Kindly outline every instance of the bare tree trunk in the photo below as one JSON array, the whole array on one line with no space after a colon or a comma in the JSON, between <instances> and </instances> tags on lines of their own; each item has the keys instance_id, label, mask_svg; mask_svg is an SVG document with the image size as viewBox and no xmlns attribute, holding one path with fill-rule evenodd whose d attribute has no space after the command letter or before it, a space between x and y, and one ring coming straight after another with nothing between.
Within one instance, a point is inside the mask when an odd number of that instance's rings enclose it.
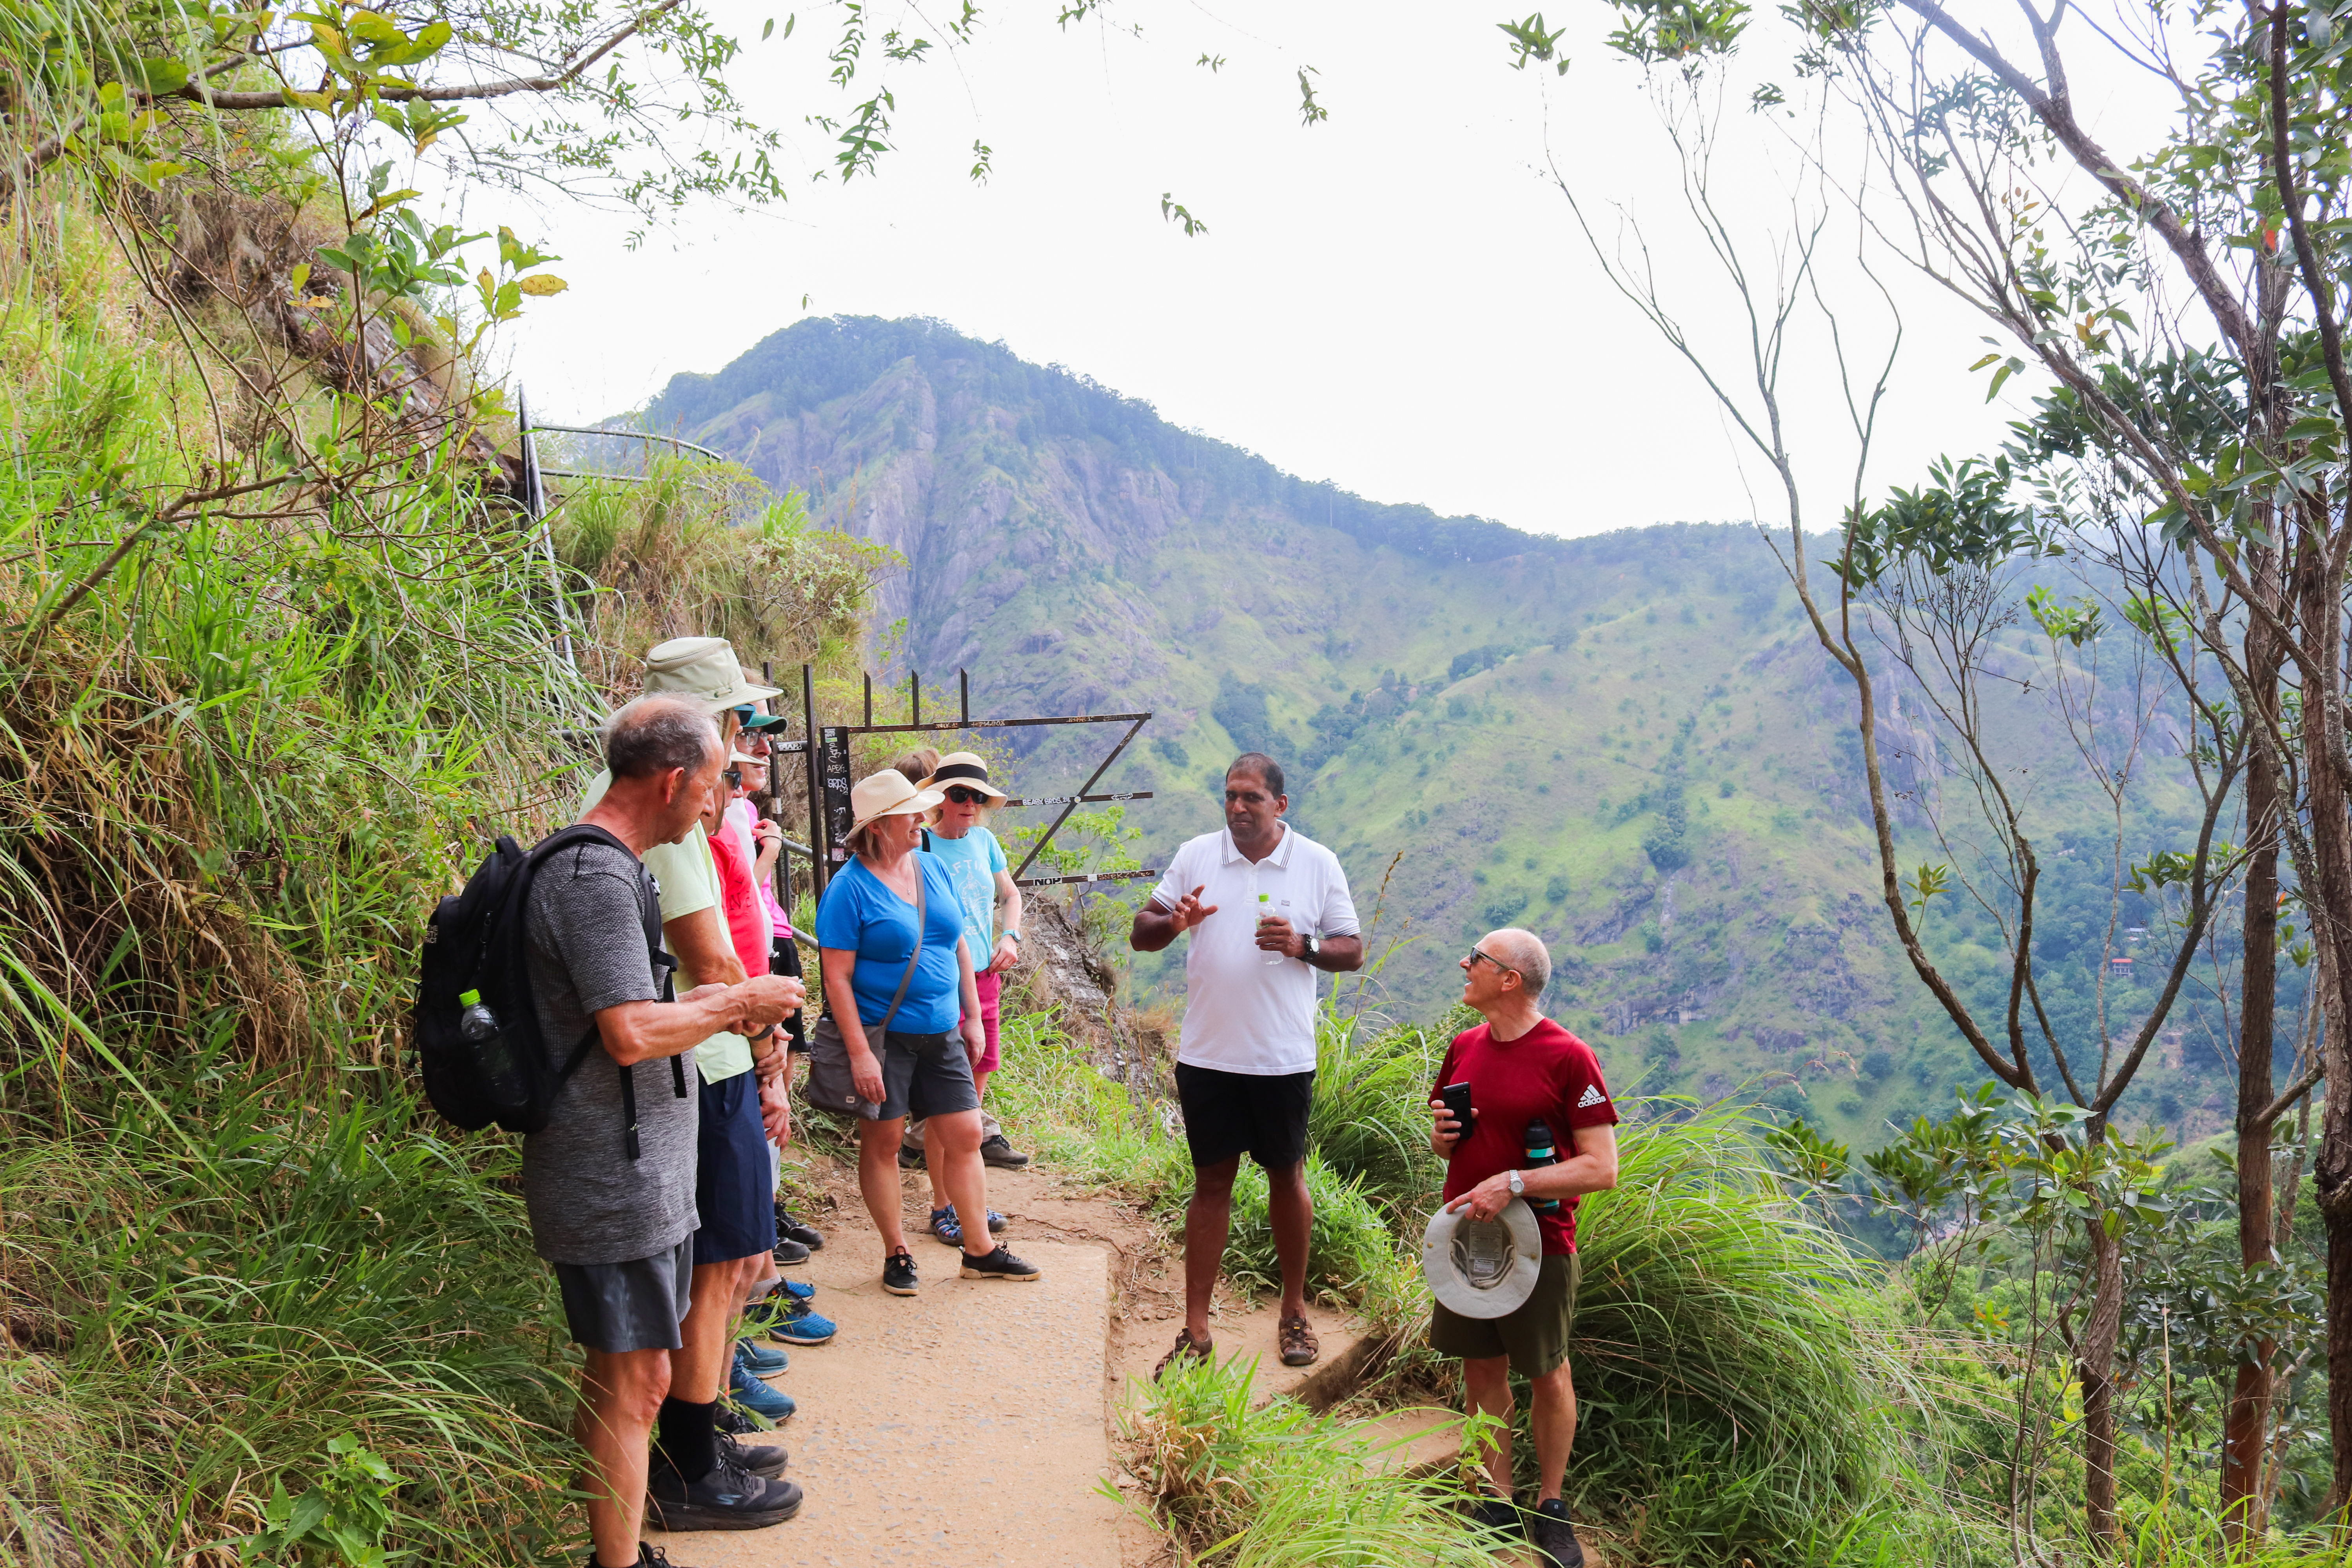
<instances>
[{"instance_id":1,"label":"bare tree trunk","mask_svg":"<svg viewBox=\"0 0 2352 1568\"><path fill-rule=\"evenodd\" d=\"M2239 1083L2237 1109L2239 1237L2242 1268L2253 1270L2273 1258L2273 1175L2268 1109L2273 1097L2279 844L2277 791L2272 771L2257 761L2247 770L2244 798L2250 848L2244 888ZM2246 1549L2259 1505L2272 1389L2273 1342L2265 1339L2256 1348L2254 1360L2239 1364L2224 1419L2219 1495L2226 1549L2234 1557ZM2250 681L2267 714L2276 697L2276 659L2267 635L2251 626L2245 642Z\"/></svg>"},{"instance_id":2,"label":"bare tree trunk","mask_svg":"<svg viewBox=\"0 0 2352 1568\"><path fill-rule=\"evenodd\" d=\"M2095 1549L2106 1552L2121 1544L2115 1468L2117 1445L2113 1363L2119 1333L2124 1292L2119 1242L2107 1235L2103 1213L2094 1213L2086 1226L2095 1283L2090 1312L2077 1344L2077 1374L2083 1389L2085 1479L2085 1529Z\"/></svg>"},{"instance_id":3,"label":"bare tree trunk","mask_svg":"<svg viewBox=\"0 0 2352 1568\"><path fill-rule=\"evenodd\" d=\"M2307 653L2303 708L2311 855L2319 887L2305 890L2318 958L2326 1037L2324 1053L2326 1086L2321 1148L2315 1168L2316 1192L2327 1232L2327 1404L2335 1458L2329 1511L2340 1514L2352 1499L2352 1058L2345 985L2352 974L2352 819L2348 819L2342 680L2341 609L2334 573L2327 570L2324 509L2320 517L2305 516L2305 536L2297 553L2300 637Z\"/></svg>"}]
</instances>

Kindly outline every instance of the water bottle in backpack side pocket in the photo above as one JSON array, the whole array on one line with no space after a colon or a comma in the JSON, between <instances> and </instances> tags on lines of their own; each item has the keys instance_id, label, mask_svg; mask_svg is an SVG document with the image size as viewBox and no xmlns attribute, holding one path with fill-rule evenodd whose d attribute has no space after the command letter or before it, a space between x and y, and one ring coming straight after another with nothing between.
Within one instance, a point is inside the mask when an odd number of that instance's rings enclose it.
<instances>
[{"instance_id":1,"label":"water bottle in backpack side pocket","mask_svg":"<svg viewBox=\"0 0 2352 1568\"><path fill-rule=\"evenodd\" d=\"M474 1047L482 1081L493 1103L502 1108L520 1105L526 1097L522 1079L506 1035L491 1009L482 1002L478 992L470 990L459 994L462 1010L458 1023L459 1034Z\"/></svg>"},{"instance_id":2,"label":"water bottle in backpack side pocket","mask_svg":"<svg viewBox=\"0 0 2352 1568\"><path fill-rule=\"evenodd\" d=\"M1534 1169L1559 1163L1553 1134L1547 1122L1536 1118L1528 1124L1525 1136L1527 1169ZM1560 1199L1553 1198L1537 1198L1530 1196L1527 1200L1537 1212L1547 1214L1558 1213L1561 1206Z\"/></svg>"}]
</instances>

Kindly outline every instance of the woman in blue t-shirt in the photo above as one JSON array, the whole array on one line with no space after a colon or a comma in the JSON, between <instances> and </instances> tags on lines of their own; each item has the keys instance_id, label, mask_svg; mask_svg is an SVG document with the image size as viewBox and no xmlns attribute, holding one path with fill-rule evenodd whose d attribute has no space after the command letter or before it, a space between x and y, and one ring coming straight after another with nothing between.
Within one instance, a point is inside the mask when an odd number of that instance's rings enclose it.
<instances>
[{"instance_id":1,"label":"woman in blue t-shirt","mask_svg":"<svg viewBox=\"0 0 2352 1568\"><path fill-rule=\"evenodd\" d=\"M1039 1271L989 1240L979 1100L971 1068L984 1049L972 956L963 935L964 915L949 868L919 848L923 813L942 799L887 768L860 782L852 791L851 858L827 883L814 922L827 1011L814 1037L810 1092L819 1104L850 1099L860 1115L860 1187L887 1252L882 1286L889 1293L912 1296L919 1287L914 1260L904 1241L897 1156L908 1115L929 1118L929 1162L962 1222L962 1278L1034 1280Z\"/></svg>"}]
</instances>

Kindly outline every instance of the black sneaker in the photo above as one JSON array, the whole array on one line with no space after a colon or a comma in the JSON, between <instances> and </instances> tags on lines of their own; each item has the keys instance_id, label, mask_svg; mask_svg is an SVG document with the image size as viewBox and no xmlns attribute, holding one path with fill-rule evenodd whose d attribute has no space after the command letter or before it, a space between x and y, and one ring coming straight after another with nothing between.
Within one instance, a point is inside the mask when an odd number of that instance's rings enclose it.
<instances>
[{"instance_id":1,"label":"black sneaker","mask_svg":"<svg viewBox=\"0 0 2352 1568\"><path fill-rule=\"evenodd\" d=\"M993 1251L984 1256L976 1257L967 1252L962 1256L961 1279L998 1279L1019 1281L1033 1281L1040 1278L1040 1270L1013 1255L1001 1243Z\"/></svg>"},{"instance_id":2,"label":"black sneaker","mask_svg":"<svg viewBox=\"0 0 2352 1568\"><path fill-rule=\"evenodd\" d=\"M1000 1132L985 1139L980 1146L980 1152L985 1164L993 1167L1012 1169L1023 1168L1031 1163L1032 1156L1013 1150L1005 1136Z\"/></svg>"},{"instance_id":3,"label":"black sneaker","mask_svg":"<svg viewBox=\"0 0 2352 1568\"><path fill-rule=\"evenodd\" d=\"M1471 1506L1468 1511L1470 1528L1484 1532L1506 1536L1517 1533L1521 1527L1520 1512L1513 1499L1486 1492Z\"/></svg>"},{"instance_id":4,"label":"black sneaker","mask_svg":"<svg viewBox=\"0 0 2352 1568\"><path fill-rule=\"evenodd\" d=\"M886 1258L882 1278L882 1287L886 1292L901 1296L914 1296L918 1291L919 1280L912 1255L902 1247Z\"/></svg>"},{"instance_id":5,"label":"black sneaker","mask_svg":"<svg viewBox=\"0 0 2352 1568\"><path fill-rule=\"evenodd\" d=\"M682 1568L682 1565L672 1564L664 1549L646 1542L640 1542L636 1568ZM586 1560L586 1568L599 1568L597 1554L592 1547Z\"/></svg>"},{"instance_id":6,"label":"black sneaker","mask_svg":"<svg viewBox=\"0 0 2352 1568\"><path fill-rule=\"evenodd\" d=\"M803 1493L797 1483L753 1474L722 1458L709 1475L690 1483L682 1479L674 1468L656 1460L649 1472L646 1522L655 1528L671 1531L752 1530L780 1524L792 1519L802 1506Z\"/></svg>"},{"instance_id":7,"label":"black sneaker","mask_svg":"<svg viewBox=\"0 0 2352 1568\"><path fill-rule=\"evenodd\" d=\"M736 1436L746 1436L770 1429L740 1407L723 1398L718 1402L713 1417L715 1428L720 1435Z\"/></svg>"},{"instance_id":8,"label":"black sneaker","mask_svg":"<svg viewBox=\"0 0 2352 1568\"><path fill-rule=\"evenodd\" d=\"M822 1233L796 1218L780 1204L776 1207L776 1219L780 1240L791 1240L809 1252L822 1249L824 1244Z\"/></svg>"},{"instance_id":9,"label":"black sneaker","mask_svg":"<svg viewBox=\"0 0 2352 1568\"><path fill-rule=\"evenodd\" d=\"M926 1158L924 1151L912 1148L903 1143L898 1152L898 1163L900 1168L908 1170L926 1169Z\"/></svg>"},{"instance_id":10,"label":"black sneaker","mask_svg":"<svg viewBox=\"0 0 2352 1568\"><path fill-rule=\"evenodd\" d=\"M780 1237L773 1249L773 1259L780 1267L792 1267L805 1264L812 1249L793 1238Z\"/></svg>"},{"instance_id":11,"label":"black sneaker","mask_svg":"<svg viewBox=\"0 0 2352 1568\"><path fill-rule=\"evenodd\" d=\"M742 1444L732 1435L721 1433L717 1436L718 1460L721 1466L735 1465L760 1478L780 1478L788 1467L788 1450L782 1447L768 1444Z\"/></svg>"},{"instance_id":12,"label":"black sneaker","mask_svg":"<svg viewBox=\"0 0 2352 1568\"><path fill-rule=\"evenodd\" d=\"M1583 1568L1586 1559L1563 1501L1556 1498L1539 1503L1535 1510L1526 1515L1528 1533L1540 1568Z\"/></svg>"}]
</instances>

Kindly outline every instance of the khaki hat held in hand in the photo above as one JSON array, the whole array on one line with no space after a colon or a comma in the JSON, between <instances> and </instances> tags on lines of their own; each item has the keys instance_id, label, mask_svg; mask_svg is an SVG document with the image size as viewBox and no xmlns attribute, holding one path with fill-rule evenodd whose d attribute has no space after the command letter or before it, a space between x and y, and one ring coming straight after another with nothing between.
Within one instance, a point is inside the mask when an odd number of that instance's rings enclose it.
<instances>
[{"instance_id":1,"label":"khaki hat held in hand","mask_svg":"<svg viewBox=\"0 0 2352 1568\"><path fill-rule=\"evenodd\" d=\"M1467 1207L1450 1212L1443 1207L1432 1216L1423 1237L1422 1261L1434 1297L1450 1310L1465 1318L1492 1319L1506 1316L1525 1303L1533 1293L1541 1262L1541 1238L1533 1211L1524 1198L1514 1196L1493 1221L1473 1220Z\"/></svg>"}]
</instances>

